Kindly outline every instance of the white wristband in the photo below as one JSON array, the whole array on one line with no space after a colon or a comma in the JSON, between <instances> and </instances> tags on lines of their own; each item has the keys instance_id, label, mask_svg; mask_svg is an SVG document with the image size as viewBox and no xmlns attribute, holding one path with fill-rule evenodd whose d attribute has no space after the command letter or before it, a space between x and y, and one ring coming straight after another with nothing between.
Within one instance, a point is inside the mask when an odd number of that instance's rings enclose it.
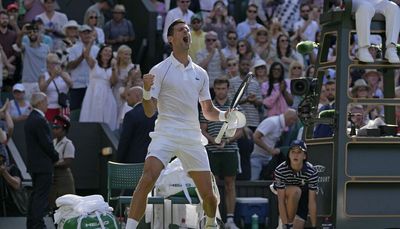
<instances>
[{"instance_id":1,"label":"white wristband","mask_svg":"<svg viewBox=\"0 0 400 229\"><path fill-rule=\"evenodd\" d=\"M143 91L143 99L146 100L151 100L151 95L150 91L144 90Z\"/></svg>"},{"instance_id":2,"label":"white wristband","mask_svg":"<svg viewBox=\"0 0 400 229\"><path fill-rule=\"evenodd\" d=\"M219 114L219 120L222 121L226 121L226 119L225 115L226 111L220 111Z\"/></svg>"}]
</instances>

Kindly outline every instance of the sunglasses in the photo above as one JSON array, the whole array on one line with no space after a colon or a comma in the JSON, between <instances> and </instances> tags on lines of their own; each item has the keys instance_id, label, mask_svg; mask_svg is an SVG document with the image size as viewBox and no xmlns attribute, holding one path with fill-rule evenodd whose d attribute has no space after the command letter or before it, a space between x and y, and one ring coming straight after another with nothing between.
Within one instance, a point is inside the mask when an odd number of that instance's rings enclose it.
<instances>
[{"instance_id":1,"label":"sunglasses","mask_svg":"<svg viewBox=\"0 0 400 229\"><path fill-rule=\"evenodd\" d=\"M280 68L273 68L272 71L282 71L282 69Z\"/></svg>"},{"instance_id":2,"label":"sunglasses","mask_svg":"<svg viewBox=\"0 0 400 229\"><path fill-rule=\"evenodd\" d=\"M256 35L263 36L267 36L267 33L265 32L261 32Z\"/></svg>"},{"instance_id":3,"label":"sunglasses","mask_svg":"<svg viewBox=\"0 0 400 229\"><path fill-rule=\"evenodd\" d=\"M206 39L206 42L214 42L218 39Z\"/></svg>"},{"instance_id":4,"label":"sunglasses","mask_svg":"<svg viewBox=\"0 0 400 229\"><path fill-rule=\"evenodd\" d=\"M292 67L292 69L301 69L303 68L299 66L296 66Z\"/></svg>"},{"instance_id":5,"label":"sunglasses","mask_svg":"<svg viewBox=\"0 0 400 229\"><path fill-rule=\"evenodd\" d=\"M191 2L189 1L180 1L180 3L185 4L189 4Z\"/></svg>"},{"instance_id":6,"label":"sunglasses","mask_svg":"<svg viewBox=\"0 0 400 229\"><path fill-rule=\"evenodd\" d=\"M310 10L301 10L302 13L306 13L310 12Z\"/></svg>"},{"instance_id":7,"label":"sunglasses","mask_svg":"<svg viewBox=\"0 0 400 229\"><path fill-rule=\"evenodd\" d=\"M99 17L95 16L90 16L89 19L97 19Z\"/></svg>"},{"instance_id":8,"label":"sunglasses","mask_svg":"<svg viewBox=\"0 0 400 229\"><path fill-rule=\"evenodd\" d=\"M124 12L111 12L114 14L124 14Z\"/></svg>"},{"instance_id":9,"label":"sunglasses","mask_svg":"<svg viewBox=\"0 0 400 229\"><path fill-rule=\"evenodd\" d=\"M283 39L278 42L288 42L288 40L287 39Z\"/></svg>"},{"instance_id":10,"label":"sunglasses","mask_svg":"<svg viewBox=\"0 0 400 229\"><path fill-rule=\"evenodd\" d=\"M238 38L234 37L228 37L228 40L236 40Z\"/></svg>"},{"instance_id":11,"label":"sunglasses","mask_svg":"<svg viewBox=\"0 0 400 229\"><path fill-rule=\"evenodd\" d=\"M237 64L235 63L228 63L227 66L230 67L237 66Z\"/></svg>"},{"instance_id":12,"label":"sunglasses","mask_svg":"<svg viewBox=\"0 0 400 229\"><path fill-rule=\"evenodd\" d=\"M199 20L194 20L193 19L192 24L200 24L202 22Z\"/></svg>"},{"instance_id":13,"label":"sunglasses","mask_svg":"<svg viewBox=\"0 0 400 229\"><path fill-rule=\"evenodd\" d=\"M257 11L255 10L247 10L248 13L257 13Z\"/></svg>"},{"instance_id":14,"label":"sunglasses","mask_svg":"<svg viewBox=\"0 0 400 229\"><path fill-rule=\"evenodd\" d=\"M246 47L246 45L244 44L240 44L237 46L242 47Z\"/></svg>"}]
</instances>

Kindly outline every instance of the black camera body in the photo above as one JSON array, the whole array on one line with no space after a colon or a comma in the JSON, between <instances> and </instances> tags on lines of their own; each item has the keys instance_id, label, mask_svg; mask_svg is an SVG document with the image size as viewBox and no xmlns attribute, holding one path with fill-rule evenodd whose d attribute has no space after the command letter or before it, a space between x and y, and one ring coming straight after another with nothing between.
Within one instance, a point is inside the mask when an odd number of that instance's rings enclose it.
<instances>
[{"instance_id":1,"label":"black camera body","mask_svg":"<svg viewBox=\"0 0 400 229\"><path fill-rule=\"evenodd\" d=\"M294 95L300 96L304 96L312 94L316 92L317 84L317 79L315 78L302 77L300 78L291 80L291 94Z\"/></svg>"}]
</instances>

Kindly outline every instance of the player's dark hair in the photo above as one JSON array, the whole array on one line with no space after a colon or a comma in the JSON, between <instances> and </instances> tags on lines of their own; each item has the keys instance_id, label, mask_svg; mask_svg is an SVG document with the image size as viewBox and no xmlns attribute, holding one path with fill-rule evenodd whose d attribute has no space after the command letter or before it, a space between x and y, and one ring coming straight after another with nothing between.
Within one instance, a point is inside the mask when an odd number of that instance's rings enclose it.
<instances>
[{"instance_id":1,"label":"player's dark hair","mask_svg":"<svg viewBox=\"0 0 400 229\"><path fill-rule=\"evenodd\" d=\"M186 24L184 20L180 19L177 19L173 21L168 28L167 33L167 37L170 36L172 36L174 31L174 26L181 23Z\"/></svg>"}]
</instances>

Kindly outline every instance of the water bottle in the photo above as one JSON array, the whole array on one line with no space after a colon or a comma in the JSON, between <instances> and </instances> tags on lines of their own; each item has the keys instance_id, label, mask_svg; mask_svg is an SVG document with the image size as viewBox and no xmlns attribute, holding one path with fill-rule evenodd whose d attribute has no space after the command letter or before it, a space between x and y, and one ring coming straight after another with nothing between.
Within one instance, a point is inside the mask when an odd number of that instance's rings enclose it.
<instances>
[{"instance_id":1,"label":"water bottle","mask_svg":"<svg viewBox=\"0 0 400 229\"><path fill-rule=\"evenodd\" d=\"M156 18L156 27L157 31L162 31L163 27L163 19L161 15L159 13Z\"/></svg>"},{"instance_id":2,"label":"water bottle","mask_svg":"<svg viewBox=\"0 0 400 229\"><path fill-rule=\"evenodd\" d=\"M252 222L251 226L252 224L251 228L254 229L258 229L259 227L258 220L258 216L257 214L253 214L252 217Z\"/></svg>"},{"instance_id":3,"label":"water bottle","mask_svg":"<svg viewBox=\"0 0 400 229\"><path fill-rule=\"evenodd\" d=\"M326 217L324 220L324 221L321 226L322 226L322 229L332 229L334 228L332 223L329 218L330 217Z\"/></svg>"},{"instance_id":4,"label":"water bottle","mask_svg":"<svg viewBox=\"0 0 400 229\"><path fill-rule=\"evenodd\" d=\"M185 218L182 218L181 221L181 225L180 223L179 229L187 229L188 227L186 223L186 222Z\"/></svg>"}]
</instances>

